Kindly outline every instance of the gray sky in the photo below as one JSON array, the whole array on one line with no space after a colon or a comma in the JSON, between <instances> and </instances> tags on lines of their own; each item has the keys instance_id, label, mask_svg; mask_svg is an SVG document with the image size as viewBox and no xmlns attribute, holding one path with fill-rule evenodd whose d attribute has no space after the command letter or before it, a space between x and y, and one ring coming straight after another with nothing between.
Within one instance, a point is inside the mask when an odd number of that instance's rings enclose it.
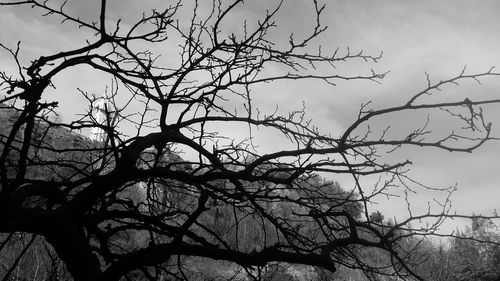
<instances>
[{"instance_id":1,"label":"gray sky","mask_svg":"<svg viewBox=\"0 0 500 281\"><path fill-rule=\"evenodd\" d=\"M433 80L446 79L458 74L466 64L470 72L483 72L495 65L500 68L500 1L494 0L419 0L363 0L345 1L329 1L322 22L330 28L318 39L324 51L348 47L376 55L383 51L383 59L378 63L339 65L340 69L350 73L365 73L372 68L380 72L391 71L381 85L365 82L339 82L335 88L319 82L277 84L268 88L259 87L254 91L255 101L265 109L272 110L277 103L281 110L300 108L304 100L309 115L324 132L339 132L353 121L362 102L372 100L375 108L401 103L426 86L425 72L429 73ZM500 171L500 142L487 144L472 154L452 154L434 149L420 150L411 149L403 151L396 156L413 160L412 175L427 185L439 187L458 184L459 189L453 197L454 210L468 214L472 212L489 214L498 206ZM78 46L88 34L72 25L60 25L58 18L38 17L39 13L26 7L20 8L2 7L0 11L1 42L13 46L19 40L23 42L21 51L24 61L30 61L39 56ZM46 98L61 100L60 111L64 119L74 118L74 113L83 111L81 100L76 94L76 86L99 94L109 80L104 77L94 75L84 68L78 68L55 80L57 89ZM277 21L280 26L275 35L277 40L286 40L290 31L300 34L311 27L311 0L286 0ZM448 87L442 92L443 97L500 98L500 79L482 79L482 86L472 81L464 83L459 87ZM144 8L164 1L109 0L110 19L120 17L139 18ZM250 0L232 16L228 25L237 30L241 25L243 18L254 20L277 1ZM98 19L98 0L88 1L71 1L67 7L68 11L83 18ZM390 199L372 207L388 215L402 212L401 200ZM414 125L422 125L426 115L401 117L391 121L402 128ZM487 118L494 123L495 136L500 136L500 106L486 108ZM436 194L420 190L413 198L415 207L422 210ZM272 140L271 135L262 134L264 139L260 141L263 150L279 149L280 144ZM5 52L0 54L0 64L2 68L12 69L12 64ZM437 117L436 128L447 129L449 124ZM342 178L331 178L346 186L353 184ZM446 229L452 229L454 224L448 224Z\"/></svg>"}]
</instances>

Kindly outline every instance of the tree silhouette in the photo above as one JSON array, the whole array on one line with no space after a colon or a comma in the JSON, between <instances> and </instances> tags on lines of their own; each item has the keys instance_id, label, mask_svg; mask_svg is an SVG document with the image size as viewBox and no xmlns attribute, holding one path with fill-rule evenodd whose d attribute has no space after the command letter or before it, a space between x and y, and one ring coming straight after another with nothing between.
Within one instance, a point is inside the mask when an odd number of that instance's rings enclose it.
<instances>
[{"instance_id":1,"label":"tree silhouette","mask_svg":"<svg viewBox=\"0 0 500 281\"><path fill-rule=\"evenodd\" d=\"M249 271L273 262L308 265L334 272L340 266L363 270L370 279L377 274L421 279L412 269L412 248L405 246L410 236L432 235L445 217L451 217L448 200L443 204L441 212L416 215L410 211L408 217L388 225L372 219L368 205L395 185L407 190L415 182L406 175L411 160L389 160L385 155L404 146L428 147L457 152L470 152L490 140L491 124L484 120L482 105L499 104L500 100L439 100L438 91L462 81L500 75L491 69L483 73L469 74L465 68L455 77L433 83L429 76L424 90L410 96L401 105L373 109L369 103L362 105L355 120L342 132L324 133L307 119L303 109L288 114L264 113L253 103L254 91L273 82L307 80L333 85L341 80L363 80L378 82L386 75L369 70L359 75L344 74L335 68L337 64L355 61L378 61L381 56L337 49L327 54L315 45L315 41L327 28L320 23L325 6L315 0L311 2L311 16L314 20L308 34L290 36L286 42L275 42L273 35L281 3L257 20L247 20L236 34L229 18L245 5L242 0L213 2L208 10L197 1L177 1L166 8L149 11L134 23L108 18L106 0L101 0L98 21L88 21L49 1L26 0L22 1L1 1L0 6L22 6L35 9L47 17L54 17L82 34L87 42L79 47L42 56L25 65L20 56L19 45L12 47L13 42L2 42L1 47L12 55L18 73L0 72L2 112L10 114L2 120L0 167L0 232L8 234L18 232L43 238L64 263L74 280L119 280L123 278L190 279L187 257L231 262ZM111 117L100 123L91 115L99 98L78 88L78 93L89 101L87 113L78 120L67 122L53 117L58 101L47 101L47 93L57 85L54 78L79 66L112 79L107 91L108 107L102 107ZM445 132L432 132L428 122L403 134L391 134L389 128L373 129L369 126L378 118L396 116L412 111L425 114L443 111L464 124ZM255 144L256 130L269 130L287 140L280 150L264 153ZM342 190L335 184L318 180L318 174L334 176L341 174L351 175L355 188ZM102 141L90 141L73 132L100 127L106 136ZM375 191L363 185L360 177L379 174L381 178ZM373 264L367 248L386 255L386 264ZM248 128L244 139L233 139L230 130L232 126ZM177 57L161 58L162 50L177 50ZM420 228L411 226L426 218L435 222ZM180 158L181 150L196 156ZM289 207L277 210L272 204ZM187 18L185 10L194 11Z\"/></svg>"}]
</instances>

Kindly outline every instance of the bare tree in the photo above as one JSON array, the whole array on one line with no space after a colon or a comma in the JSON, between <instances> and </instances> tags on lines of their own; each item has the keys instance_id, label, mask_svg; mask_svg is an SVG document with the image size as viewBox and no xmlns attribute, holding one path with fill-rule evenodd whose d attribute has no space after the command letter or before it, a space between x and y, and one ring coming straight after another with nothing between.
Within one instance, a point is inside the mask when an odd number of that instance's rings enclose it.
<instances>
[{"instance_id":1,"label":"bare tree","mask_svg":"<svg viewBox=\"0 0 500 281\"><path fill-rule=\"evenodd\" d=\"M483 117L482 105L499 104L500 100L435 100L439 90L462 81L500 75L491 69L483 73L469 74L465 68L455 77L435 82L429 77L425 89L408 97L401 105L385 108L372 108L369 103L362 105L354 122L341 133L323 133L308 120L302 109L284 115L263 113L253 104L253 91L256 85L279 81L311 80L333 85L340 80L366 80L378 83L386 74L372 71L353 76L341 73L334 67L340 62L380 60L380 56L338 49L328 53L314 45L315 39L327 29L320 23L324 5L315 0L310 2L314 26L302 38L292 35L284 42L276 42L272 36L281 3L258 19L245 22L238 34L228 25L228 17L244 5L242 0L213 2L208 10L197 1L178 1L163 9L152 10L133 24L107 19L106 0L102 0L97 22L87 21L51 1L0 1L0 7L25 6L57 19L81 32L87 43L77 48L44 55L25 65L20 57L19 45L12 47L12 42L1 43L3 50L11 53L18 73L1 72L2 110L12 112L1 132L0 179L0 233L21 232L43 237L55 251L75 280L116 280L140 276L154 280L164 278L184 280L190 278L188 263L206 258L231 262L249 271L273 262L308 265L334 272L340 266L363 270L370 279L376 274L421 279L412 269L417 241L408 238L432 235L449 213L449 201L444 202L439 213L409 214L406 219L389 224L371 218L369 204L379 196L386 196L390 187L399 186L403 191L418 183L407 176L410 160L390 162L384 155L405 146L431 147L456 152L470 152L490 140L491 125ZM107 117L103 123L93 117L96 97L79 88L77 92L89 101L87 112L81 119L67 122L53 117L58 102L47 102L46 92L56 86L53 78L79 65L90 66L92 70L112 79L107 91L108 103L103 109ZM371 129L370 125L377 118L411 112L423 112L424 126L403 134L389 134L389 128ZM289 142L280 150L264 154L253 144L259 128L276 132ZM446 112L464 125L443 133L431 131L424 116L433 111ZM340 192L335 185L318 179L317 173L332 175L349 174L356 188ZM106 138L92 143L69 130L91 130L100 127ZM247 127L247 138L235 141L222 127L232 126ZM376 189L363 186L359 178L379 174L381 178ZM387 258L374 265L368 251L375 251ZM176 59L160 57L162 50L178 50ZM197 156L192 159L178 157L180 150ZM414 227L417 221L433 219L430 225ZM185 9L193 11L190 17L186 17Z\"/></svg>"}]
</instances>

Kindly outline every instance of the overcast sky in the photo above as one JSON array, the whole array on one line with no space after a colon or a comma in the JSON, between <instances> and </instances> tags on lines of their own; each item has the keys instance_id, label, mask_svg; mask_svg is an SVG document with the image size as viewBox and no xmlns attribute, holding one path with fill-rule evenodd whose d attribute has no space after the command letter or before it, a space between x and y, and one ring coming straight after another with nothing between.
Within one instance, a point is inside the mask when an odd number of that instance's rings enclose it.
<instances>
[{"instance_id":1,"label":"overcast sky","mask_svg":"<svg viewBox=\"0 0 500 281\"><path fill-rule=\"evenodd\" d=\"M494 0L418 0L377 0L335 1L329 0L323 18L323 24L328 25L328 30L318 39L324 51L340 47L342 51L348 46L353 50L361 50L377 56L383 50L383 59L377 64L350 64L339 67L350 73L365 73L371 69L390 72L381 85L365 82L339 82L336 88L317 82L293 84L284 83L272 88L272 95L263 87L259 87L255 92L255 101L265 107L272 108L278 103L282 109L297 108L305 102L309 115L323 131L339 132L353 121L362 102L372 100L375 108L401 103L426 86L425 71L435 80L446 79L458 74L466 64L470 72L483 72L496 65L500 68L500 1ZM437 187L458 184L459 191L452 197L455 210L468 214L472 212L489 214L498 207L500 172L500 142L487 144L472 154L452 154L434 149L422 150L405 150L397 156L413 160L412 175L426 184ZM87 33L70 25L61 25L58 18L40 17L40 13L25 6L21 9L9 7L0 7L1 42L13 47L16 41L23 41L21 52L24 61L30 61L39 56L69 49L83 43ZM90 91L100 92L109 81L88 73L86 69L77 69L55 80L57 89L48 97L62 101L59 109L64 120L74 118L74 113L83 111L81 99L75 96L75 87L83 87ZM286 38L291 31L300 34L311 27L311 0L285 0L283 8L277 19L277 24L281 26L276 34L278 40ZM459 87L447 87L444 92L445 97L500 98L500 79L484 79L482 85L472 82L463 84ZM139 17L144 9L166 1L108 0L110 19L120 17ZM261 17L266 8L271 8L276 1L256 0L247 0L245 5L230 18L235 27L241 26L243 17L250 20ZM67 6L69 12L83 18L98 19L98 1L81 1L71 1ZM390 216L401 212L404 206L391 199L372 207ZM487 118L494 123L496 136L500 136L500 106L486 108ZM400 126L422 125L426 117L422 114L418 120L415 116L399 117L393 122ZM416 207L421 209L434 195L422 190L413 197ZM0 53L0 66L4 69L12 69L12 62L4 53ZM259 142L266 145L265 150L279 149L279 145L271 139ZM353 184L342 178L332 178L347 186ZM447 123L438 124L435 128L446 129Z\"/></svg>"}]
</instances>

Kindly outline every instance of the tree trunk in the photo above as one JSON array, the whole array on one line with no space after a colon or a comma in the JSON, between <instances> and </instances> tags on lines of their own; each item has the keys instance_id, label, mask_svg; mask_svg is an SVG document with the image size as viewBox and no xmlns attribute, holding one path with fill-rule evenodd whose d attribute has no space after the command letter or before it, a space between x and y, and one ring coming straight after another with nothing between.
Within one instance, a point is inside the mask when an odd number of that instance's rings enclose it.
<instances>
[{"instance_id":1,"label":"tree trunk","mask_svg":"<svg viewBox=\"0 0 500 281\"><path fill-rule=\"evenodd\" d=\"M92 281L99 280L102 272L97 258L91 251L88 241L82 228L78 226L70 216L57 216L61 218L54 221L54 223L50 229L44 234L47 240L54 248L59 257L65 264L75 281Z\"/></svg>"}]
</instances>

